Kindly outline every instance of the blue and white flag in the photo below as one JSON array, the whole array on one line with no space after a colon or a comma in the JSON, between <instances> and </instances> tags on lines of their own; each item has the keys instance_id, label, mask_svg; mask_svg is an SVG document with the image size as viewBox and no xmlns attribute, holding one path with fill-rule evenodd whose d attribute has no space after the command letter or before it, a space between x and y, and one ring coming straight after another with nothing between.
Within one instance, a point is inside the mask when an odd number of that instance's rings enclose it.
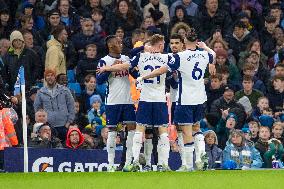
<instances>
[{"instance_id":1,"label":"blue and white flag","mask_svg":"<svg viewBox=\"0 0 284 189\"><path fill-rule=\"evenodd\" d=\"M19 69L16 82L15 81L14 90L14 96L15 96L21 93L21 85L25 85L24 69L24 68L22 65Z\"/></svg>"}]
</instances>

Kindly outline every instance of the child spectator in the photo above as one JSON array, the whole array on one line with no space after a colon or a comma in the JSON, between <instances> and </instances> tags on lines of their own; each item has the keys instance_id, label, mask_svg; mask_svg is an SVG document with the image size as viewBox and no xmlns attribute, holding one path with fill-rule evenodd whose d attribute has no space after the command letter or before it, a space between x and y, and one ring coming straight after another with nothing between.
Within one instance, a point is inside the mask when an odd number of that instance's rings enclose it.
<instances>
[{"instance_id":1,"label":"child spectator","mask_svg":"<svg viewBox=\"0 0 284 189\"><path fill-rule=\"evenodd\" d=\"M105 27L106 29L106 26L103 20L103 11L101 9L95 8L92 11L92 16L91 14L92 19L94 22L94 26L95 34L97 34L102 37L104 38L106 37L106 33L104 29Z\"/></svg>"},{"instance_id":2,"label":"child spectator","mask_svg":"<svg viewBox=\"0 0 284 189\"><path fill-rule=\"evenodd\" d=\"M274 138L278 140L282 143L282 145L284 144L283 129L283 123L279 122L275 122L272 127L272 138Z\"/></svg>"},{"instance_id":3,"label":"child spectator","mask_svg":"<svg viewBox=\"0 0 284 189\"><path fill-rule=\"evenodd\" d=\"M270 138L270 129L268 127L264 126L260 126L259 133L259 139L255 144L255 148L259 151L262 158L263 159L264 159L264 155L268 150L269 146L268 142ZM265 168L267 167L266 163L264 163L262 167Z\"/></svg>"},{"instance_id":4,"label":"child spectator","mask_svg":"<svg viewBox=\"0 0 284 189\"><path fill-rule=\"evenodd\" d=\"M279 164L278 164L279 168L284 168L283 167L283 163L282 163L284 155L284 151L282 143L278 140L274 138L273 138L268 141L269 147L267 152L265 152L264 157L264 164L266 165L265 168L274 168L272 164L273 161L278 161ZM278 168L278 167L274 167L277 168Z\"/></svg>"},{"instance_id":5,"label":"child spectator","mask_svg":"<svg viewBox=\"0 0 284 189\"><path fill-rule=\"evenodd\" d=\"M218 149L218 139L216 134L213 130L209 130L205 132L204 131L205 143L205 150L209 159L208 160L208 169L220 168L218 166L218 161L222 162L222 151L219 147Z\"/></svg>"},{"instance_id":6,"label":"child spectator","mask_svg":"<svg viewBox=\"0 0 284 189\"><path fill-rule=\"evenodd\" d=\"M77 80L80 84L82 87L84 84L84 78L89 74L93 74L95 76L98 63L97 54L97 46L94 44L90 44L86 46L86 52L85 50L86 57L78 62L78 64L76 70L76 76Z\"/></svg>"},{"instance_id":7,"label":"child spectator","mask_svg":"<svg viewBox=\"0 0 284 189\"><path fill-rule=\"evenodd\" d=\"M259 98L257 103L257 107L254 108L252 115L254 119L258 119L258 117L262 115L263 111L268 108L269 108L269 103L268 98L264 96L265 97L261 97Z\"/></svg>"},{"instance_id":8,"label":"child spectator","mask_svg":"<svg viewBox=\"0 0 284 189\"><path fill-rule=\"evenodd\" d=\"M250 121L248 124L251 137L250 138L251 141L255 143L258 141L259 137L258 133L259 131L259 123L256 121Z\"/></svg>"},{"instance_id":9,"label":"child spectator","mask_svg":"<svg viewBox=\"0 0 284 189\"><path fill-rule=\"evenodd\" d=\"M93 128L97 129L96 128L97 126L100 127L104 126L106 125L105 120L105 107L102 103L101 97L98 95L93 95L90 99L90 104L92 108L88 111L88 116L89 124L91 124Z\"/></svg>"}]
</instances>

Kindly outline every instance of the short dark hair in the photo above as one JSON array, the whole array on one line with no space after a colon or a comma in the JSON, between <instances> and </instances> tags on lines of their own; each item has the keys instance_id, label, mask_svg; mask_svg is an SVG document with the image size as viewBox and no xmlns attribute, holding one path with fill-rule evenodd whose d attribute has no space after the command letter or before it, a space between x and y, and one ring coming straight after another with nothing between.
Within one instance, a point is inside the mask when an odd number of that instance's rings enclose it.
<instances>
[{"instance_id":1,"label":"short dark hair","mask_svg":"<svg viewBox=\"0 0 284 189\"><path fill-rule=\"evenodd\" d=\"M255 70L256 69L255 65L254 65L250 63L246 63L243 68L243 71L251 70Z\"/></svg>"},{"instance_id":2,"label":"short dark hair","mask_svg":"<svg viewBox=\"0 0 284 189\"><path fill-rule=\"evenodd\" d=\"M107 36L105 40L106 46L108 46L108 45L112 39L117 38L115 35L110 35L108 36Z\"/></svg>"},{"instance_id":3,"label":"short dark hair","mask_svg":"<svg viewBox=\"0 0 284 189\"><path fill-rule=\"evenodd\" d=\"M275 81L279 79L279 80L284 81L284 77L279 75L275 75L272 80L273 81Z\"/></svg>"},{"instance_id":4,"label":"short dark hair","mask_svg":"<svg viewBox=\"0 0 284 189\"><path fill-rule=\"evenodd\" d=\"M220 81L222 80L222 77L220 73L216 73L216 74L210 76L210 80L217 79Z\"/></svg>"},{"instance_id":5,"label":"short dark hair","mask_svg":"<svg viewBox=\"0 0 284 189\"><path fill-rule=\"evenodd\" d=\"M140 35L145 33L145 31L141 29L137 28L139 29L135 29L132 33L132 38L136 35Z\"/></svg>"},{"instance_id":6,"label":"short dark hair","mask_svg":"<svg viewBox=\"0 0 284 189\"><path fill-rule=\"evenodd\" d=\"M284 64L283 63L279 63L275 65L275 68L279 67L284 68Z\"/></svg>"},{"instance_id":7,"label":"short dark hair","mask_svg":"<svg viewBox=\"0 0 284 189\"><path fill-rule=\"evenodd\" d=\"M191 42L195 42L198 38L198 36L195 29L194 28L190 28L186 35L187 40Z\"/></svg>"},{"instance_id":8,"label":"short dark hair","mask_svg":"<svg viewBox=\"0 0 284 189\"><path fill-rule=\"evenodd\" d=\"M243 81L249 81L254 82L253 79L254 78L249 75L244 75L243 77Z\"/></svg>"},{"instance_id":9,"label":"short dark hair","mask_svg":"<svg viewBox=\"0 0 284 189\"><path fill-rule=\"evenodd\" d=\"M281 4L279 3L275 3L271 5L270 6L270 10L275 9L283 10L281 8Z\"/></svg>"},{"instance_id":10,"label":"short dark hair","mask_svg":"<svg viewBox=\"0 0 284 189\"><path fill-rule=\"evenodd\" d=\"M234 24L234 28L238 27L239 28L245 29L246 27L244 23L245 22L243 22L239 20L240 21L238 21Z\"/></svg>"},{"instance_id":11,"label":"short dark hair","mask_svg":"<svg viewBox=\"0 0 284 189\"><path fill-rule=\"evenodd\" d=\"M102 10L98 8L94 8L93 10L92 8L92 14L99 14L103 16L103 11Z\"/></svg>"},{"instance_id":12,"label":"short dark hair","mask_svg":"<svg viewBox=\"0 0 284 189\"><path fill-rule=\"evenodd\" d=\"M180 34L175 33L171 35L170 39L178 39L183 43L184 43L184 39L183 38Z\"/></svg>"},{"instance_id":13,"label":"short dark hair","mask_svg":"<svg viewBox=\"0 0 284 189\"><path fill-rule=\"evenodd\" d=\"M89 75L86 75L84 79L86 81L84 82L89 82L92 77L94 77L96 80L96 76L92 74L87 74Z\"/></svg>"},{"instance_id":14,"label":"short dark hair","mask_svg":"<svg viewBox=\"0 0 284 189\"><path fill-rule=\"evenodd\" d=\"M275 23L276 22L276 18L274 16L270 15L269 15L265 17L265 22L268 23Z\"/></svg>"},{"instance_id":15,"label":"short dark hair","mask_svg":"<svg viewBox=\"0 0 284 189\"><path fill-rule=\"evenodd\" d=\"M59 36L63 30L66 30L65 26L61 25L56 26L53 30L52 33L52 34L56 40L57 38L58 40Z\"/></svg>"}]
</instances>

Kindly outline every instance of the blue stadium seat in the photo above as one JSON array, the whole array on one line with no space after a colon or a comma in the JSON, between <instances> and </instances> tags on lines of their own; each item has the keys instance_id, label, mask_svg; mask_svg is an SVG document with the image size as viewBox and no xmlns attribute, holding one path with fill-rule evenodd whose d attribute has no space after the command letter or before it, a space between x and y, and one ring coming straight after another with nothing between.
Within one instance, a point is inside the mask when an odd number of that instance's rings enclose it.
<instances>
[{"instance_id":1,"label":"blue stadium seat","mask_svg":"<svg viewBox=\"0 0 284 189\"><path fill-rule=\"evenodd\" d=\"M68 88L72 91L74 91L76 95L81 95L81 88L79 83L68 83Z\"/></svg>"},{"instance_id":2,"label":"blue stadium seat","mask_svg":"<svg viewBox=\"0 0 284 189\"><path fill-rule=\"evenodd\" d=\"M75 83L76 82L75 77L75 71L73 70L67 70L67 73L68 83Z\"/></svg>"}]
</instances>

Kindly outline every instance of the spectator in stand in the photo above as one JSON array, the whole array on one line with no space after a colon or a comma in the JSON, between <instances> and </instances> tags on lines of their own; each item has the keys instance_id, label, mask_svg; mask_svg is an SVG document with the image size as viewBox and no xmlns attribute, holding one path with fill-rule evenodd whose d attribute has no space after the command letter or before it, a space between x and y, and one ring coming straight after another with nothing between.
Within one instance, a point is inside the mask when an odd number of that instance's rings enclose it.
<instances>
[{"instance_id":1,"label":"spectator in stand","mask_svg":"<svg viewBox=\"0 0 284 189\"><path fill-rule=\"evenodd\" d=\"M17 80L18 73L21 66L23 66L25 71L26 91L30 90L31 87L35 85L36 81L39 77L40 70L39 72L40 65L39 62L38 57L34 51L26 47L25 47L22 33L16 30L11 33L10 38L11 46L8 51L8 52L3 58L4 66L2 74L3 74L3 78L4 82L8 84L8 88L11 93L14 89L14 85Z\"/></svg>"},{"instance_id":2,"label":"spectator in stand","mask_svg":"<svg viewBox=\"0 0 284 189\"><path fill-rule=\"evenodd\" d=\"M255 7L255 8L257 11L258 15L261 15L263 10L262 6L258 0L241 0L243 1L235 0L231 0L230 2L231 8L231 12L232 14L236 14L240 12L243 8L245 6Z\"/></svg>"},{"instance_id":3,"label":"spectator in stand","mask_svg":"<svg viewBox=\"0 0 284 189\"><path fill-rule=\"evenodd\" d=\"M83 114L80 107L80 103L78 99L75 99L75 106L74 104L75 110L75 116L74 123L78 124L80 131L84 131L83 130L89 123L87 118L85 114Z\"/></svg>"},{"instance_id":4,"label":"spectator in stand","mask_svg":"<svg viewBox=\"0 0 284 189\"><path fill-rule=\"evenodd\" d=\"M34 45L43 47L45 45L43 45L45 41L42 38L38 32L39 31L37 31L33 28L34 24L34 20L33 20L32 16L28 15L24 15L20 17L21 29L19 30L22 30L20 31L27 30L32 34L34 39L33 43Z\"/></svg>"},{"instance_id":5,"label":"spectator in stand","mask_svg":"<svg viewBox=\"0 0 284 189\"><path fill-rule=\"evenodd\" d=\"M9 10L4 8L0 10L0 34L1 38L9 38L10 34L14 27L13 21L12 23L11 20Z\"/></svg>"},{"instance_id":6,"label":"spectator in stand","mask_svg":"<svg viewBox=\"0 0 284 189\"><path fill-rule=\"evenodd\" d=\"M68 87L68 79L66 74L60 73L62 74L57 75L56 80L56 82L60 85L64 85L62 86Z\"/></svg>"},{"instance_id":7,"label":"spectator in stand","mask_svg":"<svg viewBox=\"0 0 284 189\"><path fill-rule=\"evenodd\" d=\"M169 24L168 30L171 31L172 27L179 22L183 22L188 24L191 27L196 28L194 29L198 30L198 24L194 16L188 14L186 11L186 10L183 5L179 5L177 6L176 6L174 11L175 11L173 16L172 16L171 20ZM193 3L192 1L191 3Z\"/></svg>"},{"instance_id":8,"label":"spectator in stand","mask_svg":"<svg viewBox=\"0 0 284 189\"><path fill-rule=\"evenodd\" d=\"M48 21L46 25L40 32L41 37L46 41L51 40L49 39L53 39L52 38L51 34L55 27L56 27L61 24L60 21L60 14L59 10L53 9L54 10L49 11L47 21Z\"/></svg>"},{"instance_id":9,"label":"spectator in stand","mask_svg":"<svg viewBox=\"0 0 284 189\"><path fill-rule=\"evenodd\" d=\"M65 25L69 35L71 36L73 34L78 32L80 27L80 18L76 13L71 10L69 0L58 0L57 3L57 9L59 10L60 14L60 18L61 22Z\"/></svg>"},{"instance_id":10,"label":"spectator in stand","mask_svg":"<svg viewBox=\"0 0 284 189\"><path fill-rule=\"evenodd\" d=\"M4 38L0 39L0 75L4 74L2 73L4 66L3 58L6 54L7 53L9 48L11 45L10 41L7 39Z\"/></svg>"},{"instance_id":11,"label":"spectator in stand","mask_svg":"<svg viewBox=\"0 0 284 189\"><path fill-rule=\"evenodd\" d=\"M228 60L228 55L227 51L223 49L220 49L214 52L216 52L216 69L217 73L219 71L221 67L226 66L229 68L230 75L229 80L234 84L238 84L240 81L240 73L238 69L235 64L230 63Z\"/></svg>"},{"instance_id":12,"label":"spectator in stand","mask_svg":"<svg viewBox=\"0 0 284 189\"><path fill-rule=\"evenodd\" d=\"M170 22L169 11L168 7L164 4L162 3L158 0L150 0L148 4L144 7L143 14L143 16L144 18L151 15L150 10L151 7L153 10L157 10L162 12L163 14L163 15L160 20L161 23L168 23Z\"/></svg>"},{"instance_id":13,"label":"spectator in stand","mask_svg":"<svg viewBox=\"0 0 284 189\"><path fill-rule=\"evenodd\" d=\"M142 30L146 30L150 27L155 27L154 19L150 16L148 16L144 18L142 24L141 23L141 28Z\"/></svg>"},{"instance_id":14,"label":"spectator in stand","mask_svg":"<svg viewBox=\"0 0 284 189\"><path fill-rule=\"evenodd\" d=\"M78 11L80 15L84 17L84 18L88 18L91 17L92 11L95 9L99 9L103 11L104 10L102 6L101 5L101 0L85 0L85 5L81 6Z\"/></svg>"},{"instance_id":15,"label":"spectator in stand","mask_svg":"<svg viewBox=\"0 0 284 189\"><path fill-rule=\"evenodd\" d=\"M223 157L222 151L219 147L218 149L218 139L216 134L213 130L209 130L204 132L205 148L206 153L208 157L208 169L212 169L219 168L221 167L218 167L218 160L221 164L222 160L222 155Z\"/></svg>"},{"instance_id":16,"label":"spectator in stand","mask_svg":"<svg viewBox=\"0 0 284 189\"><path fill-rule=\"evenodd\" d=\"M262 165L262 159L259 152L257 150L254 146L245 139L244 134L242 131L238 130L232 130L229 137L226 147L223 152L223 166L227 161L231 160L235 162L237 166L236 168L238 169L242 169L244 170L252 168L260 168Z\"/></svg>"},{"instance_id":17,"label":"spectator in stand","mask_svg":"<svg viewBox=\"0 0 284 189\"><path fill-rule=\"evenodd\" d=\"M191 29L189 25L183 22L179 22L173 26L170 33L171 35L176 33L182 36L183 39L187 38L186 37L186 35L190 30Z\"/></svg>"},{"instance_id":18,"label":"spectator in stand","mask_svg":"<svg viewBox=\"0 0 284 189\"><path fill-rule=\"evenodd\" d=\"M116 37L118 37L122 42L124 38L124 29L121 27L117 27L115 31L115 33Z\"/></svg>"},{"instance_id":19,"label":"spectator in stand","mask_svg":"<svg viewBox=\"0 0 284 189\"><path fill-rule=\"evenodd\" d=\"M98 63L97 52L97 46L94 44L90 44L86 46L85 56L84 59L80 60L76 68L76 76L77 82L79 82L82 87L84 84L84 77L85 79L86 75L91 74L95 75L96 73Z\"/></svg>"},{"instance_id":20,"label":"spectator in stand","mask_svg":"<svg viewBox=\"0 0 284 189\"><path fill-rule=\"evenodd\" d=\"M74 100L69 89L63 86L56 83L56 74L55 70L47 69L44 74L45 78L46 86L42 87L37 94L34 104L35 112L39 109L43 109L47 112L48 116L48 122L58 131L58 136L61 140L65 140L66 135L69 124L73 122L75 117Z\"/></svg>"},{"instance_id":21,"label":"spectator in stand","mask_svg":"<svg viewBox=\"0 0 284 189\"><path fill-rule=\"evenodd\" d=\"M282 11L281 4L277 3L273 4L269 7L270 11L269 9L269 14L267 15L270 15L276 18L276 25L281 26L283 29L284 25L284 21L282 17Z\"/></svg>"},{"instance_id":22,"label":"spectator in stand","mask_svg":"<svg viewBox=\"0 0 284 189\"><path fill-rule=\"evenodd\" d=\"M230 131L231 131L236 128L236 125L238 121L237 116L233 113L229 113L229 109L225 110L222 110L222 118L221 118L216 126L215 130L217 135L218 141L218 146L222 149L224 149L226 145L226 143L229 137Z\"/></svg>"},{"instance_id":23,"label":"spectator in stand","mask_svg":"<svg viewBox=\"0 0 284 189\"><path fill-rule=\"evenodd\" d=\"M224 87L221 86L222 76L220 74L210 75L210 82L206 85L207 101L207 112L210 112L210 107L213 102L214 101L218 99L223 95L224 91Z\"/></svg>"},{"instance_id":24,"label":"spectator in stand","mask_svg":"<svg viewBox=\"0 0 284 189\"><path fill-rule=\"evenodd\" d=\"M259 151L261 156L263 160L265 160L265 154L269 149L269 141L271 134L270 128L265 126L260 126L259 133L259 139L255 144L255 148ZM272 167L271 162L264 161L263 168L265 168Z\"/></svg>"},{"instance_id":25,"label":"spectator in stand","mask_svg":"<svg viewBox=\"0 0 284 189\"><path fill-rule=\"evenodd\" d=\"M49 40L47 43L47 48L45 63L45 69L54 69L57 75L62 73L65 74L67 73L66 66L66 60L64 55L63 46L67 41L68 34L64 26L60 25L56 27L55 27L52 33L52 34L54 37L54 39Z\"/></svg>"},{"instance_id":26,"label":"spectator in stand","mask_svg":"<svg viewBox=\"0 0 284 189\"><path fill-rule=\"evenodd\" d=\"M255 38L250 41L250 42L247 46L246 50L241 52L240 52L239 56L239 60L237 64L239 70L243 70L243 69L245 62L246 56L247 58L250 53L250 52L254 51L258 53L260 57L260 61L266 69L267 67L268 69L267 63L268 59L266 55L265 56L261 50L262 49L260 40Z\"/></svg>"},{"instance_id":27,"label":"spectator in stand","mask_svg":"<svg viewBox=\"0 0 284 189\"><path fill-rule=\"evenodd\" d=\"M258 119L259 117L260 116L261 116L264 110L269 108L269 101L267 97L265 96L263 97L258 98L257 107L254 107L254 109L252 115L254 119Z\"/></svg>"},{"instance_id":28,"label":"spectator in stand","mask_svg":"<svg viewBox=\"0 0 284 189\"><path fill-rule=\"evenodd\" d=\"M251 40L252 39L252 35L246 28L245 24L241 21L237 21L234 25L232 34L229 35L226 40L228 42L229 46L233 51L233 54L236 58L238 61L240 52L244 51Z\"/></svg>"},{"instance_id":29,"label":"spectator in stand","mask_svg":"<svg viewBox=\"0 0 284 189\"><path fill-rule=\"evenodd\" d=\"M107 36L105 29L108 27L103 19L104 18L102 10L96 8L92 10L92 15L91 15L93 22L94 20L94 24L95 34L98 35L99 35L104 38Z\"/></svg>"},{"instance_id":30,"label":"spectator in stand","mask_svg":"<svg viewBox=\"0 0 284 189\"><path fill-rule=\"evenodd\" d=\"M51 128L48 123L45 123L40 126L39 127L37 133L38 131L38 136L34 138L30 141L29 142L28 146L30 147L41 148L61 148L63 147L61 143L60 139L56 138L52 132Z\"/></svg>"},{"instance_id":31,"label":"spectator in stand","mask_svg":"<svg viewBox=\"0 0 284 189\"><path fill-rule=\"evenodd\" d=\"M92 97L91 95L90 102L91 108L88 112L88 116L89 124L93 125L91 126L94 127L98 126L101 127L106 125L106 123L105 107L102 103L101 97L98 95L93 95Z\"/></svg>"},{"instance_id":32,"label":"spectator in stand","mask_svg":"<svg viewBox=\"0 0 284 189\"><path fill-rule=\"evenodd\" d=\"M80 32L72 36L72 41L76 50L78 53L79 59L82 59L84 56L84 51L87 45L90 44L96 44L98 52L97 53L99 58L105 53L104 50L105 49L103 44L102 43L102 39L100 35L95 34L94 26L95 28L94 21L90 18L84 18L82 21L82 27Z\"/></svg>"},{"instance_id":33,"label":"spectator in stand","mask_svg":"<svg viewBox=\"0 0 284 189\"><path fill-rule=\"evenodd\" d=\"M96 79L95 75L89 74L85 77L84 83L85 87L85 90L83 90L81 95L80 98L80 103L82 108L82 112L85 114L87 114L87 111L91 108L90 101L90 97L98 94L96 90Z\"/></svg>"},{"instance_id":34,"label":"spectator in stand","mask_svg":"<svg viewBox=\"0 0 284 189\"><path fill-rule=\"evenodd\" d=\"M260 125L259 127L259 122L252 120L254 121L251 121L248 123L250 134L251 135L250 140L255 143L259 140L259 131Z\"/></svg>"},{"instance_id":35,"label":"spectator in stand","mask_svg":"<svg viewBox=\"0 0 284 189\"><path fill-rule=\"evenodd\" d=\"M127 0L119 0L116 7L115 12L112 16L112 17L109 24L108 22L109 28L109 32L110 34L114 34L116 32L113 30L119 26L123 28L125 33L125 36L131 36L132 33L137 27L138 29L142 21L142 19L133 9L129 1Z\"/></svg>"},{"instance_id":36,"label":"spectator in stand","mask_svg":"<svg viewBox=\"0 0 284 189\"><path fill-rule=\"evenodd\" d=\"M37 133L39 126L41 126L44 122L44 124L47 123L47 113L44 109L40 109L36 112L35 113L35 118L34 116L35 123L34 123L31 135L31 138L35 138L36 137L38 133Z\"/></svg>"},{"instance_id":37,"label":"spectator in stand","mask_svg":"<svg viewBox=\"0 0 284 189\"><path fill-rule=\"evenodd\" d=\"M265 85L262 80L259 79L256 75L256 66L250 63L246 63L243 68L243 75L249 76L253 78L254 86L253 84L253 89L256 89L260 91L264 94L268 93L267 92L266 86Z\"/></svg>"},{"instance_id":38,"label":"spectator in stand","mask_svg":"<svg viewBox=\"0 0 284 189\"><path fill-rule=\"evenodd\" d=\"M209 46L211 48L216 52L218 51L216 50L226 50L228 53L228 60L230 64L235 64L236 66L236 60L233 54L232 55L232 50L228 48L228 43L222 38L221 31L217 30L217 31L213 33L212 37L208 40Z\"/></svg>"},{"instance_id":39,"label":"spectator in stand","mask_svg":"<svg viewBox=\"0 0 284 189\"><path fill-rule=\"evenodd\" d=\"M257 102L259 98L263 96L262 92L259 91L255 89L253 89L254 81L253 83L253 78L251 76L247 76L245 75L242 82L243 90L238 91L235 95L235 99L238 100L242 98L244 96L248 97L249 100L252 106L252 108L255 108L257 106Z\"/></svg>"},{"instance_id":40,"label":"spectator in stand","mask_svg":"<svg viewBox=\"0 0 284 189\"><path fill-rule=\"evenodd\" d=\"M45 50L40 46L34 44L34 37L32 33L30 31L26 30L22 30L21 33L23 34L24 42L25 40L25 45L26 47L31 49L34 50L38 57L37 58L39 61L39 79L42 79L44 70L45 52Z\"/></svg>"},{"instance_id":41,"label":"spectator in stand","mask_svg":"<svg viewBox=\"0 0 284 189\"><path fill-rule=\"evenodd\" d=\"M32 87L30 91L27 92L26 99L26 110L27 114L29 117L32 124L36 121L34 120L35 114L33 106L36 95L39 89L38 87Z\"/></svg>"},{"instance_id":42,"label":"spectator in stand","mask_svg":"<svg viewBox=\"0 0 284 189\"><path fill-rule=\"evenodd\" d=\"M269 104L273 111L276 112L282 112L283 110L284 91L284 77L282 76L276 76L278 75L274 76L273 81L272 79L273 88L274 89L269 92L268 92L267 96L269 100Z\"/></svg>"},{"instance_id":43,"label":"spectator in stand","mask_svg":"<svg viewBox=\"0 0 284 189\"><path fill-rule=\"evenodd\" d=\"M197 18L200 24L200 34L201 40L205 40L209 38L211 33L217 29L218 28L222 30L222 35L225 36L229 33L230 26L232 22L230 15L224 10L223 10L219 7L219 3L218 0L206 0L205 7L201 9L198 13Z\"/></svg>"},{"instance_id":44,"label":"spectator in stand","mask_svg":"<svg viewBox=\"0 0 284 189\"><path fill-rule=\"evenodd\" d=\"M84 137L81 132L78 128L70 128L68 131L66 138L66 148L72 149L76 150L74 149L82 149L83 145L82 145L84 142ZM87 147L86 145L85 147Z\"/></svg>"},{"instance_id":45,"label":"spectator in stand","mask_svg":"<svg viewBox=\"0 0 284 189\"><path fill-rule=\"evenodd\" d=\"M246 62L245 64L249 63L255 66L255 76L263 82L266 87L269 86L270 78L270 73L268 69L264 67L264 64L260 62L260 58L258 53L254 51L251 51L246 58Z\"/></svg>"},{"instance_id":46,"label":"spectator in stand","mask_svg":"<svg viewBox=\"0 0 284 189\"><path fill-rule=\"evenodd\" d=\"M269 58L270 58L275 54L276 44L276 40L273 36L273 34L277 24L276 22L276 18L270 15L265 17L265 26L259 34L259 38L261 42L262 48L263 53Z\"/></svg>"},{"instance_id":47,"label":"spectator in stand","mask_svg":"<svg viewBox=\"0 0 284 189\"><path fill-rule=\"evenodd\" d=\"M98 138L98 144L97 148L100 149L105 149L106 147L108 135L109 129L108 127L103 127L101 130L100 136Z\"/></svg>"},{"instance_id":48,"label":"spectator in stand","mask_svg":"<svg viewBox=\"0 0 284 189\"><path fill-rule=\"evenodd\" d=\"M170 8L170 16L171 18L175 16L175 11L177 6L183 6L185 8L187 15L192 16L193 16L193 17L197 15L198 9L198 5L191 0L178 0L172 4Z\"/></svg>"},{"instance_id":49,"label":"spectator in stand","mask_svg":"<svg viewBox=\"0 0 284 189\"><path fill-rule=\"evenodd\" d=\"M141 29L135 29L132 33L131 37L128 37L124 38L123 43L123 45L122 54L128 56L130 55L130 51L134 48L135 44L139 41L143 43L144 42L145 32Z\"/></svg>"},{"instance_id":50,"label":"spectator in stand","mask_svg":"<svg viewBox=\"0 0 284 189\"><path fill-rule=\"evenodd\" d=\"M280 141L282 145L284 144L283 129L284 131L283 124L284 123L279 122L275 122L272 127L272 138L274 138Z\"/></svg>"},{"instance_id":51,"label":"spectator in stand","mask_svg":"<svg viewBox=\"0 0 284 189\"><path fill-rule=\"evenodd\" d=\"M241 128L243 125L246 118L246 116L244 108L241 104L237 103L237 102L234 98L234 87L231 85L227 85L229 86L225 86L223 96L213 102L211 106L210 112L220 119L221 119L222 115L222 111L229 109L230 111L230 113L236 113L236 114L238 118L238 123L236 128ZM224 120L226 118L225 116Z\"/></svg>"},{"instance_id":52,"label":"spectator in stand","mask_svg":"<svg viewBox=\"0 0 284 189\"><path fill-rule=\"evenodd\" d=\"M82 148L85 149L92 149L97 148L98 143L95 133L91 130L93 129L89 129L85 128L84 130L83 128L82 134L84 138L84 143L82 144Z\"/></svg>"}]
</instances>

